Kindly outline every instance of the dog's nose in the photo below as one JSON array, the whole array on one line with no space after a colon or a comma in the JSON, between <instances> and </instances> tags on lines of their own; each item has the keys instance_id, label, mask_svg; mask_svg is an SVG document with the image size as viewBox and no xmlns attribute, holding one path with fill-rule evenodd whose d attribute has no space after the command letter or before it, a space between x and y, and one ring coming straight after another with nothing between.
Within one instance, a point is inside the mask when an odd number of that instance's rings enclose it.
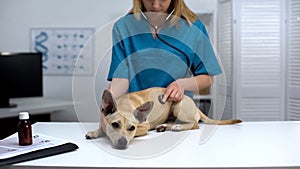
<instances>
[{"instance_id":1,"label":"dog's nose","mask_svg":"<svg viewBox=\"0 0 300 169\"><path fill-rule=\"evenodd\" d=\"M125 137L121 137L118 141L118 147L116 148L121 149L125 149L127 147L127 143L128 143L126 138Z\"/></svg>"},{"instance_id":2,"label":"dog's nose","mask_svg":"<svg viewBox=\"0 0 300 169\"><path fill-rule=\"evenodd\" d=\"M160 95L159 94L158 99L161 104L165 104L165 102L163 100L164 95L162 95L164 94Z\"/></svg>"}]
</instances>

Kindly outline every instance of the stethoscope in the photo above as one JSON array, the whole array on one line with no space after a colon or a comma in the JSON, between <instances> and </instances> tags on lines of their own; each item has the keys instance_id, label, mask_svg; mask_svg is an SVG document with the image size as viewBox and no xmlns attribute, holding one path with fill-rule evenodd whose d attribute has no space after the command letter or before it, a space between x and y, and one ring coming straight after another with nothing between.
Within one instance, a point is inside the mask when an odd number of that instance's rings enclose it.
<instances>
[{"instance_id":1,"label":"stethoscope","mask_svg":"<svg viewBox=\"0 0 300 169\"><path fill-rule=\"evenodd\" d=\"M169 19L174 12L175 10L174 8L171 12L166 18L160 25L152 25L149 21L146 15L140 10L141 15L142 15L149 25L153 28L154 28L155 34L158 39L170 47L176 50L185 56L187 61L187 69L184 76L186 76L188 74L189 70L190 63L189 58L186 53L185 53L177 47L173 45L161 38L159 34L158 33L158 29L162 27Z\"/></svg>"},{"instance_id":2,"label":"stethoscope","mask_svg":"<svg viewBox=\"0 0 300 169\"><path fill-rule=\"evenodd\" d=\"M159 25L157 25L155 26L150 23L146 15L141 11L140 12L141 14L147 22L152 28L154 28L156 36L158 33L158 29L162 27L169 19L174 12L175 10L174 8L169 15L168 15L164 21L164 22Z\"/></svg>"}]
</instances>

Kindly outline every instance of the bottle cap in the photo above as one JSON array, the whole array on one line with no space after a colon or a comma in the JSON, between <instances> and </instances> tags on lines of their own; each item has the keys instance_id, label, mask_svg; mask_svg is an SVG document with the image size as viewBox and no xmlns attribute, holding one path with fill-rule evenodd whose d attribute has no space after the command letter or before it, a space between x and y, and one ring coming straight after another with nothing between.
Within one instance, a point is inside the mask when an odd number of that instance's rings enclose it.
<instances>
[{"instance_id":1,"label":"bottle cap","mask_svg":"<svg viewBox=\"0 0 300 169\"><path fill-rule=\"evenodd\" d=\"M24 120L29 119L29 113L27 112L20 112L19 114L19 118L20 120Z\"/></svg>"}]
</instances>

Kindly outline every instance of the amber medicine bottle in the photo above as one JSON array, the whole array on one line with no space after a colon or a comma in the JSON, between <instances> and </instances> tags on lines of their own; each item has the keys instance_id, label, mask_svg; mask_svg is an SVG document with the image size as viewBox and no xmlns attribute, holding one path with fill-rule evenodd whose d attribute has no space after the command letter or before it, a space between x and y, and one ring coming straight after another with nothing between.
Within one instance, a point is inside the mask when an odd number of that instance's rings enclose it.
<instances>
[{"instance_id":1,"label":"amber medicine bottle","mask_svg":"<svg viewBox=\"0 0 300 169\"><path fill-rule=\"evenodd\" d=\"M31 124L29 120L29 113L27 112L20 112L19 115L18 132L19 145L22 146L31 145L32 143L32 133Z\"/></svg>"}]
</instances>

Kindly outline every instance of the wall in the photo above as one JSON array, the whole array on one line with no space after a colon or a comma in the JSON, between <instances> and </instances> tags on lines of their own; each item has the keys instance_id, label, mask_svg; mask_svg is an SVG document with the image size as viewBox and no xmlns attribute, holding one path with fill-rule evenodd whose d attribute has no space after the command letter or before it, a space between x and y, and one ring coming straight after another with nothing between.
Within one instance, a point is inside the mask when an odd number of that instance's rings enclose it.
<instances>
[{"instance_id":1,"label":"wall","mask_svg":"<svg viewBox=\"0 0 300 169\"><path fill-rule=\"evenodd\" d=\"M131 0L65 0L0 0L0 21L1 25L0 30L0 51L13 52L24 52L29 51L29 29L33 27L92 27L96 30L101 30L106 25L112 21L123 15L130 9L132 2ZM44 77L44 93L45 97L72 100L72 76L52 76L48 75ZM92 116L87 116L83 114L77 115L73 109L68 109L54 114L53 119L55 121L77 121L78 118L84 121L97 121L97 119ZM196 12L207 11L215 11L216 0L186 0L187 4ZM101 48L102 38L100 41L101 36L97 35L95 41L95 57L101 55L103 50L96 47ZM88 81L94 77L88 76L82 76L84 77L79 77L81 81ZM99 88L105 88L109 84L104 82ZM95 60L95 67L99 67L97 66Z\"/></svg>"},{"instance_id":2,"label":"wall","mask_svg":"<svg viewBox=\"0 0 300 169\"><path fill-rule=\"evenodd\" d=\"M216 10L217 2L216 0L185 0L186 4L190 7L189 8L195 12L209 12L214 11Z\"/></svg>"}]
</instances>

